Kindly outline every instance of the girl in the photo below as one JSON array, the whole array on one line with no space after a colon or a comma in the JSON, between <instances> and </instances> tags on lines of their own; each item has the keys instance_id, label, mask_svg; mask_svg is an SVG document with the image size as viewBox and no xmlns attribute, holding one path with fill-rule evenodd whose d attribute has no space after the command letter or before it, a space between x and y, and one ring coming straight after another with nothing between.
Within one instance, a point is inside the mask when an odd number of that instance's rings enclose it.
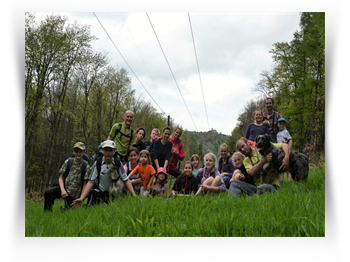
<instances>
[{"instance_id":1,"label":"girl","mask_svg":"<svg viewBox=\"0 0 350 262\"><path fill-rule=\"evenodd\" d=\"M167 170L171 153L172 146L172 142L169 141L169 136L170 138L171 130L168 126L163 129L162 135L159 138L154 141L153 153L154 161L154 166L157 171L159 167L163 167Z\"/></svg>"},{"instance_id":2,"label":"girl","mask_svg":"<svg viewBox=\"0 0 350 262\"><path fill-rule=\"evenodd\" d=\"M234 172L232 177L229 182L231 183L232 182L236 180L240 180L246 182L250 184L255 185L253 177L249 175L245 168L243 164L244 159L244 155L243 154L239 152L235 152L232 157L234 163L236 167L236 169Z\"/></svg>"},{"instance_id":3,"label":"girl","mask_svg":"<svg viewBox=\"0 0 350 262\"><path fill-rule=\"evenodd\" d=\"M225 143L223 143L220 147L220 153L221 155L219 159L218 170L220 172L224 182L227 188L229 188L229 182L232 177L232 175L235 170L235 168L233 164L231 156L228 153L228 145Z\"/></svg>"},{"instance_id":4,"label":"girl","mask_svg":"<svg viewBox=\"0 0 350 262\"><path fill-rule=\"evenodd\" d=\"M198 191L198 181L194 175L193 174L193 166L192 162L188 161L186 161L184 165L184 170L182 174L177 178L174 184L172 189L172 193L174 197L182 196L186 196L186 197L190 196L191 193L192 195Z\"/></svg>"},{"instance_id":5,"label":"girl","mask_svg":"<svg viewBox=\"0 0 350 262\"><path fill-rule=\"evenodd\" d=\"M169 195L168 185L167 182L167 173L165 169L161 167L158 170L158 171L155 178L154 179L154 186L152 191L152 195L153 195L156 197L162 198L165 191L167 198Z\"/></svg>"},{"instance_id":6,"label":"girl","mask_svg":"<svg viewBox=\"0 0 350 262\"><path fill-rule=\"evenodd\" d=\"M196 154L195 154L191 156L191 161L193 165L193 169L192 173L194 176L195 177L196 177L198 172L200 168L200 160L198 155Z\"/></svg>"},{"instance_id":7,"label":"girl","mask_svg":"<svg viewBox=\"0 0 350 262\"><path fill-rule=\"evenodd\" d=\"M139 152L137 148L133 147L132 147L130 148L129 148L127 153L128 161L126 165L124 165L124 170L125 168L126 175L129 175L133 169L137 168L136 167L139 163ZM135 174L129 178L133 186L135 193L139 193L140 192L140 188L142 184L142 180L139 174Z\"/></svg>"},{"instance_id":8,"label":"girl","mask_svg":"<svg viewBox=\"0 0 350 262\"><path fill-rule=\"evenodd\" d=\"M245 137L246 137L251 144L255 147L256 143L255 140L256 136L265 134L269 134L269 130L266 125L263 125L263 118L262 111L260 110L255 110L254 117L255 120L254 123L249 124L248 128L247 128Z\"/></svg>"},{"instance_id":9,"label":"girl","mask_svg":"<svg viewBox=\"0 0 350 262\"><path fill-rule=\"evenodd\" d=\"M140 193L141 197L143 196L147 196L149 193L152 187L152 180L153 176L156 172L151 164L151 162L150 155L148 150L142 150L140 153L140 161L141 163L134 168L130 173L128 176L129 180L134 174L139 174L142 180L142 185L140 189Z\"/></svg>"},{"instance_id":10,"label":"girl","mask_svg":"<svg viewBox=\"0 0 350 262\"><path fill-rule=\"evenodd\" d=\"M146 149L146 145L145 144L142 140L143 140L146 134L145 129L142 127L141 127L137 129L136 134L136 144L133 145L134 148L135 146L138 150L140 152L145 149Z\"/></svg>"},{"instance_id":11,"label":"girl","mask_svg":"<svg viewBox=\"0 0 350 262\"><path fill-rule=\"evenodd\" d=\"M226 187L222 177L221 176L218 170L216 170L215 165L217 161L216 162L216 157L213 153L209 153L204 156L204 160L205 166L206 167L202 168L198 171L197 178L200 182L199 188L195 196L196 196L202 193L202 191L207 191L208 195L212 192L224 192L226 191Z\"/></svg>"}]
</instances>

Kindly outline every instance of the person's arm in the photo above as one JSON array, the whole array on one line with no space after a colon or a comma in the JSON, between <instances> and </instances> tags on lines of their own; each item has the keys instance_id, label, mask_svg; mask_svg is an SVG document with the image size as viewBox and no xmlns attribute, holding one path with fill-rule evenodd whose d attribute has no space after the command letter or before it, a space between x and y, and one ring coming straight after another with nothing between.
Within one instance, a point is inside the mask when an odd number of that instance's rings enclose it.
<instances>
[{"instance_id":1,"label":"person's arm","mask_svg":"<svg viewBox=\"0 0 350 262\"><path fill-rule=\"evenodd\" d=\"M150 190L151 188L151 183L152 185L154 175L151 175L149 182L147 185L147 190Z\"/></svg>"},{"instance_id":2,"label":"person's arm","mask_svg":"<svg viewBox=\"0 0 350 262\"><path fill-rule=\"evenodd\" d=\"M181 150L178 155L178 160L180 161L184 160L185 156L184 146L183 144Z\"/></svg>"},{"instance_id":3,"label":"person's arm","mask_svg":"<svg viewBox=\"0 0 350 262\"><path fill-rule=\"evenodd\" d=\"M249 139L250 131L251 124L249 124L246 131L245 138L248 139Z\"/></svg>"},{"instance_id":4,"label":"person's arm","mask_svg":"<svg viewBox=\"0 0 350 262\"><path fill-rule=\"evenodd\" d=\"M64 186L64 182L63 175L60 175L58 180L61 191L61 195L63 199L64 198L68 197L68 193L66 191Z\"/></svg>"},{"instance_id":5,"label":"person's arm","mask_svg":"<svg viewBox=\"0 0 350 262\"><path fill-rule=\"evenodd\" d=\"M270 162L272 159L272 154L270 153L264 157L262 157L262 158L258 163L253 166L248 170L247 169L248 174L252 176L257 176L255 175L259 174L260 170L261 170L265 163Z\"/></svg>"},{"instance_id":6,"label":"person's arm","mask_svg":"<svg viewBox=\"0 0 350 262\"><path fill-rule=\"evenodd\" d=\"M136 174L132 171L131 171L128 176L128 179L130 179L132 175Z\"/></svg>"},{"instance_id":7,"label":"person's arm","mask_svg":"<svg viewBox=\"0 0 350 262\"><path fill-rule=\"evenodd\" d=\"M89 180L84 188L84 189L81 194L81 196L77 199L73 200L73 203L70 205L74 207L79 207L85 199L93 187L94 185L94 180Z\"/></svg>"},{"instance_id":8,"label":"person's arm","mask_svg":"<svg viewBox=\"0 0 350 262\"><path fill-rule=\"evenodd\" d=\"M167 169L167 167L169 163L169 161L167 160L165 160L164 165L164 169ZM159 168L158 166L157 168Z\"/></svg>"},{"instance_id":9,"label":"person's arm","mask_svg":"<svg viewBox=\"0 0 350 262\"><path fill-rule=\"evenodd\" d=\"M136 195L134 191L133 187L129 179L125 181L124 182L124 183L127 188L131 193L133 196L137 196Z\"/></svg>"},{"instance_id":10,"label":"person's arm","mask_svg":"<svg viewBox=\"0 0 350 262\"><path fill-rule=\"evenodd\" d=\"M222 165L223 161L221 155L218 161L218 170L220 174L222 170Z\"/></svg>"},{"instance_id":11,"label":"person's arm","mask_svg":"<svg viewBox=\"0 0 350 262\"><path fill-rule=\"evenodd\" d=\"M289 164L289 154L290 156L289 144L283 143L281 145L283 150L285 154L285 156L282 161L282 163L279 169L279 170L284 171L288 168Z\"/></svg>"}]
</instances>

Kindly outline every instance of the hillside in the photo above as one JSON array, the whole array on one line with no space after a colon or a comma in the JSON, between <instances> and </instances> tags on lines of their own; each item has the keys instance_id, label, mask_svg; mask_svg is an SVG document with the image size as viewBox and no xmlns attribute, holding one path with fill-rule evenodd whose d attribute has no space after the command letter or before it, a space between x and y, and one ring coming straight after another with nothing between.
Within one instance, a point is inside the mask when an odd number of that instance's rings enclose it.
<instances>
[{"instance_id":1,"label":"hillside","mask_svg":"<svg viewBox=\"0 0 350 262\"><path fill-rule=\"evenodd\" d=\"M220 155L220 151L219 153L221 143L222 144L227 142L226 141L229 136L219 133L214 130L206 132L192 132L188 131L189 134L193 134L198 144L202 144L202 150L204 155L209 152L210 152L214 153L219 159Z\"/></svg>"}]
</instances>

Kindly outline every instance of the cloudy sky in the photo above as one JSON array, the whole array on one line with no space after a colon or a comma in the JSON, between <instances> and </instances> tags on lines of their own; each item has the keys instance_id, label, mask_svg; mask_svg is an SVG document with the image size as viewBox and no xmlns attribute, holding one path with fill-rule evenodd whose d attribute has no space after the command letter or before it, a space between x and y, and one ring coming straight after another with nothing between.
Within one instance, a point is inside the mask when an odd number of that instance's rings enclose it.
<instances>
[{"instance_id":1,"label":"cloudy sky","mask_svg":"<svg viewBox=\"0 0 350 262\"><path fill-rule=\"evenodd\" d=\"M58 13L68 17L70 23L77 22L82 25L91 25L91 34L99 38L92 43L94 51L107 52L110 65L126 68L132 80L131 86L136 90L137 96L141 95L146 101L151 101L158 111L170 115L173 120L188 130L195 131L207 131L212 128L224 134L229 134L235 126L238 115L248 101L260 94L254 90L260 78L259 74L264 70L270 70L272 63L270 51L276 42L291 41L295 31L299 29L300 12L276 13L256 13L252 14L236 13L161 12L82 12ZM43 18L52 13L37 13L37 18ZM197 66L196 53L198 61Z\"/></svg>"}]
</instances>

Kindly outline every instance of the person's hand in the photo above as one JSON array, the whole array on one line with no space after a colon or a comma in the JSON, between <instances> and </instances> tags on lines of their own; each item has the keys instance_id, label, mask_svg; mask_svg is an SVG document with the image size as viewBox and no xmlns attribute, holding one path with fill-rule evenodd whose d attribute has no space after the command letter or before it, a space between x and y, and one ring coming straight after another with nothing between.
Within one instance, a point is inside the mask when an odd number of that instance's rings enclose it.
<instances>
[{"instance_id":1,"label":"person's hand","mask_svg":"<svg viewBox=\"0 0 350 262\"><path fill-rule=\"evenodd\" d=\"M225 172L220 175L223 177L228 175L229 174Z\"/></svg>"},{"instance_id":2,"label":"person's hand","mask_svg":"<svg viewBox=\"0 0 350 262\"><path fill-rule=\"evenodd\" d=\"M84 201L80 198L73 200L73 203L70 205L74 208L80 208L83 202Z\"/></svg>"},{"instance_id":3,"label":"person's hand","mask_svg":"<svg viewBox=\"0 0 350 262\"><path fill-rule=\"evenodd\" d=\"M176 149L175 147L173 151L174 154L178 154L177 150Z\"/></svg>"},{"instance_id":4,"label":"person's hand","mask_svg":"<svg viewBox=\"0 0 350 262\"><path fill-rule=\"evenodd\" d=\"M149 184L148 183L147 187L148 192L151 188Z\"/></svg>"},{"instance_id":5,"label":"person's hand","mask_svg":"<svg viewBox=\"0 0 350 262\"><path fill-rule=\"evenodd\" d=\"M263 120L265 121L261 122L265 125L269 126L270 124L271 123L267 120Z\"/></svg>"},{"instance_id":6,"label":"person's hand","mask_svg":"<svg viewBox=\"0 0 350 262\"><path fill-rule=\"evenodd\" d=\"M284 157L282 161L282 163L279 169L281 171L286 171L288 169L289 163L289 157Z\"/></svg>"},{"instance_id":7,"label":"person's hand","mask_svg":"<svg viewBox=\"0 0 350 262\"><path fill-rule=\"evenodd\" d=\"M65 198L69 196L66 190L63 190L61 193L62 198Z\"/></svg>"},{"instance_id":8,"label":"person's hand","mask_svg":"<svg viewBox=\"0 0 350 262\"><path fill-rule=\"evenodd\" d=\"M264 162L267 163L265 162L270 162L272 159L272 153L270 153L266 155L263 159Z\"/></svg>"},{"instance_id":9,"label":"person's hand","mask_svg":"<svg viewBox=\"0 0 350 262\"><path fill-rule=\"evenodd\" d=\"M245 177L242 173L238 173L240 174L236 174L238 175L238 179L240 180L244 180L245 178Z\"/></svg>"},{"instance_id":10,"label":"person's hand","mask_svg":"<svg viewBox=\"0 0 350 262\"><path fill-rule=\"evenodd\" d=\"M232 183L235 179L233 176L229 181L229 183Z\"/></svg>"},{"instance_id":11,"label":"person's hand","mask_svg":"<svg viewBox=\"0 0 350 262\"><path fill-rule=\"evenodd\" d=\"M209 186L207 185L202 185L202 187L204 190L208 190Z\"/></svg>"}]
</instances>

